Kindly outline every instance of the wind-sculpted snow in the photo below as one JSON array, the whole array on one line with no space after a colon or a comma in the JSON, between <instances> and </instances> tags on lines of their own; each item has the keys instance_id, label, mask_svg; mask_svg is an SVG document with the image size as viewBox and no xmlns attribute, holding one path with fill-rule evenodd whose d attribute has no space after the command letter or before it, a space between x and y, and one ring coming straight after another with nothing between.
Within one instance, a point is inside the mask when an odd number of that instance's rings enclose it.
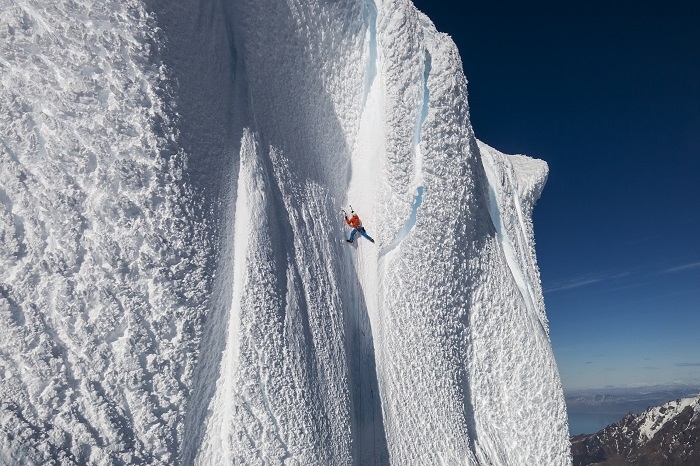
<instances>
[{"instance_id":1,"label":"wind-sculpted snow","mask_svg":"<svg viewBox=\"0 0 700 466\"><path fill-rule=\"evenodd\" d=\"M466 81L455 45L407 0L179 2L27 2L15 1L0 12L0 164L0 314L4 328L0 342L0 462L38 464L570 464L563 395L550 346L535 252L531 212L546 180L546 164L523 156L506 156L476 140L469 119ZM375 245L361 238L350 246L343 240L348 231L339 211L350 204L358 211Z\"/></svg>"},{"instance_id":2,"label":"wind-sculpted snow","mask_svg":"<svg viewBox=\"0 0 700 466\"><path fill-rule=\"evenodd\" d=\"M191 391L210 287L211 229L216 219L205 219L200 197L188 181L197 152L186 153L187 108L179 97L188 88L184 83L175 90L168 67L160 58L165 39L156 16L138 1L103 2L1 2L0 15L0 345L0 464L175 464L180 453L186 409ZM219 118L213 104L206 110ZM201 78L199 85L213 84ZM216 39L216 27L209 32Z\"/></svg>"}]
</instances>

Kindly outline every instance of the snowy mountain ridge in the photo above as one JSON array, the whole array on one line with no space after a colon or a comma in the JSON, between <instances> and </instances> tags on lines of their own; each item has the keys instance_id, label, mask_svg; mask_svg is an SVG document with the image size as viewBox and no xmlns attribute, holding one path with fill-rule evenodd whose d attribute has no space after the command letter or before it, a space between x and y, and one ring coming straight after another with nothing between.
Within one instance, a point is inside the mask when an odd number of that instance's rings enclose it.
<instances>
[{"instance_id":1,"label":"snowy mountain ridge","mask_svg":"<svg viewBox=\"0 0 700 466\"><path fill-rule=\"evenodd\" d=\"M688 398L672 401L661 406L648 409L641 417L641 422L639 425L639 436L638 443L642 444L647 442L653 438L660 430L664 424L672 421L688 408L695 413L693 419L698 420L700 417L700 396L696 398Z\"/></svg>"},{"instance_id":2,"label":"snowy mountain ridge","mask_svg":"<svg viewBox=\"0 0 700 466\"><path fill-rule=\"evenodd\" d=\"M476 140L469 119L466 83L456 46L408 1L307 1L239 0L228 2L34 2L21 0L0 13L0 209L0 316L4 328L0 345L0 460L5 463L50 464L570 464L564 400L552 352L535 254L531 212L548 176L546 163L523 156L507 156ZM360 239L350 247L344 240L348 230L339 211L351 203L377 244Z\"/></svg>"},{"instance_id":3,"label":"snowy mountain ridge","mask_svg":"<svg viewBox=\"0 0 700 466\"><path fill-rule=\"evenodd\" d=\"M629 414L619 421L592 435L582 435L572 438L572 448L574 455L574 463L578 465L597 464L696 464L700 457L700 453L697 449L698 435L700 428L700 396L675 400L650 408L640 414Z\"/></svg>"}]
</instances>

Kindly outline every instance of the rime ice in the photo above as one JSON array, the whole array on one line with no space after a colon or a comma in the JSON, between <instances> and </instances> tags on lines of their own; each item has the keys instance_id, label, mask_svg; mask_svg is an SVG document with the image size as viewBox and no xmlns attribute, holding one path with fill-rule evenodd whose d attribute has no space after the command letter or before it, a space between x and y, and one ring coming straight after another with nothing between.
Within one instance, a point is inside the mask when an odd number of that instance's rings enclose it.
<instances>
[{"instance_id":1,"label":"rime ice","mask_svg":"<svg viewBox=\"0 0 700 466\"><path fill-rule=\"evenodd\" d=\"M58 1L14 3L0 14L0 317L2 324L0 344L0 459L5 462L77 464L141 463L166 464L570 464L564 399L550 343L535 253L531 212L547 178L546 163L523 156L507 156L476 140L470 124L466 81L455 45L409 2L236 0L229 2L180 2L177 6L135 0L84 5ZM361 240L349 247L340 209L350 204L358 211L377 244Z\"/></svg>"}]
</instances>

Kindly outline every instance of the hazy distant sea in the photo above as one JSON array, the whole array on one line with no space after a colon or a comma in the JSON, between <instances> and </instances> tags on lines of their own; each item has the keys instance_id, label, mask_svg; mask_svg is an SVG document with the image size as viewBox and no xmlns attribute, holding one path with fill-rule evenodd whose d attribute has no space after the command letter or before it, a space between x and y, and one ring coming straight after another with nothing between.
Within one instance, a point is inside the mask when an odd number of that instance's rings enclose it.
<instances>
[{"instance_id":1,"label":"hazy distant sea","mask_svg":"<svg viewBox=\"0 0 700 466\"><path fill-rule=\"evenodd\" d=\"M699 388L697 384L667 384L662 385L638 387L634 388L624 387L610 387L602 389L588 389L573 391L566 394L567 411L569 423L569 432L571 436L582 434L594 434L610 424L620 421L627 413L643 413L648 407L658 406L668 401L696 395Z\"/></svg>"},{"instance_id":2,"label":"hazy distant sea","mask_svg":"<svg viewBox=\"0 0 700 466\"><path fill-rule=\"evenodd\" d=\"M601 430L605 427L622 419L629 412L616 412L614 413L568 413L569 430L570 436L573 436L581 434L592 434Z\"/></svg>"}]
</instances>

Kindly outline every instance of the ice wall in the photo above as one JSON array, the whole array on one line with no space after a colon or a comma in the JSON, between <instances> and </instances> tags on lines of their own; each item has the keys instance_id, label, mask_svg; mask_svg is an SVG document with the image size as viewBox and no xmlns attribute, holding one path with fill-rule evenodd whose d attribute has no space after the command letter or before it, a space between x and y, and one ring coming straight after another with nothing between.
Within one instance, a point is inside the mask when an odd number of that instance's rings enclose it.
<instances>
[{"instance_id":1,"label":"ice wall","mask_svg":"<svg viewBox=\"0 0 700 466\"><path fill-rule=\"evenodd\" d=\"M231 131L233 96L227 28L220 5L194 2L164 5L134 1L19 1L2 2L0 8L0 464L177 464L197 386L204 322L209 320L215 263L219 262L215 239L221 216L216 201L227 182L220 172L235 172L238 138Z\"/></svg>"},{"instance_id":2,"label":"ice wall","mask_svg":"<svg viewBox=\"0 0 700 466\"><path fill-rule=\"evenodd\" d=\"M570 464L563 395L551 349L534 248L531 211L546 181L546 163L521 156L506 156L476 140L469 122L466 82L456 46L407 0L165 2L164 0L90 3L16 1L0 13L0 135L0 317L3 323L0 344L0 459L6 463L307 464ZM360 240L348 246L340 208L354 206L376 243Z\"/></svg>"},{"instance_id":3,"label":"ice wall","mask_svg":"<svg viewBox=\"0 0 700 466\"><path fill-rule=\"evenodd\" d=\"M550 345L535 254L530 212L546 181L547 165L523 156L508 157L476 141L469 121L466 82L455 45L408 2L299 2L253 1L236 3L231 9L236 46L244 64L251 118L241 152L236 211L259 212L241 223L238 213L231 236L234 290L222 368L198 460L202 463L271 461L307 464L431 464L439 462L473 464L565 464L570 463L563 397ZM377 244L361 241L350 247L341 240L347 232L338 211L350 202L359 212Z\"/></svg>"}]
</instances>

